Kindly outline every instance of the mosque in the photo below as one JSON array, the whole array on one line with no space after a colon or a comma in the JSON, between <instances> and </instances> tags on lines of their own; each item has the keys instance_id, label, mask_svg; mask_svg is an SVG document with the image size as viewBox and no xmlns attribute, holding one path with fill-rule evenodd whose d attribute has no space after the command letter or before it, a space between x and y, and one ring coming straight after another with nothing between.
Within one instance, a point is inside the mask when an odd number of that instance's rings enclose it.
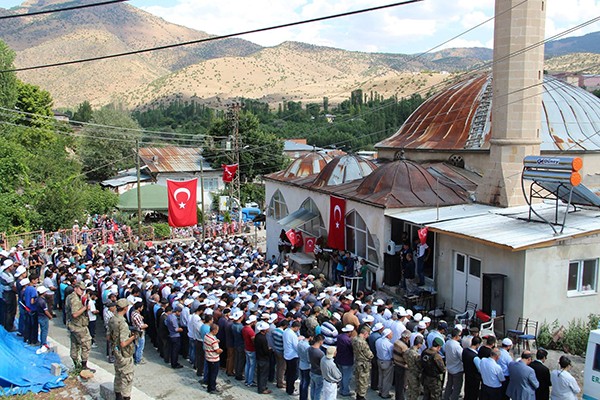
<instances>
[{"instance_id":1,"label":"mosque","mask_svg":"<svg viewBox=\"0 0 600 400\"><path fill-rule=\"evenodd\" d=\"M267 254L278 256L281 230L295 229L326 248L330 233L332 199L344 205L343 231L346 250L367 262L369 269L366 285L371 288L397 284L398 247L404 240L418 240L418 229L428 227L427 242L430 252L424 264L426 290L435 295L433 305L460 312L471 304L489 314L503 315L505 328L513 328L521 317L539 321L567 323L574 318L586 319L598 304L598 260L600 256L600 199L596 194L600 186L598 172L600 161L600 100L584 90L543 74L543 47L533 45L543 41L545 20L544 0L524 2L496 1L493 71L467 75L424 102L393 135L377 144L379 158L373 162L352 154L336 155L311 152L297 159L285 170L266 176L267 222ZM581 184L559 184L523 179L524 159L533 155L541 164L576 159L582 161ZM301 248L289 258L300 265L310 264L314 255Z\"/></svg>"}]
</instances>

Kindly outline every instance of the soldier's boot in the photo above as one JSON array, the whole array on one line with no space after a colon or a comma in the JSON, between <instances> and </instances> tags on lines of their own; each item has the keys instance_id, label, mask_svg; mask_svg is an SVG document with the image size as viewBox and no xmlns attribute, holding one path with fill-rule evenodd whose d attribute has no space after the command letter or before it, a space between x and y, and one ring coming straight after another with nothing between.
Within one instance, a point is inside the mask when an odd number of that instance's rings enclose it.
<instances>
[{"instance_id":1,"label":"soldier's boot","mask_svg":"<svg viewBox=\"0 0 600 400\"><path fill-rule=\"evenodd\" d=\"M361 396L357 394L356 396L356 400L365 400L365 397Z\"/></svg>"},{"instance_id":2,"label":"soldier's boot","mask_svg":"<svg viewBox=\"0 0 600 400\"><path fill-rule=\"evenodd\" d=\"M115 400L122 400L124 399L121 393L117 392L115 392Z\"/></svg>"},{"instance_id":3,"label":"soldier's boot","mask_svg":"<svg viewBox=\"0 0 600 400\"><path fill-rule=\"evenodd\" d=\"M89 367L88 368L87 361L82 361L82 363L81 365L83 370L87 370L93 373L96 373L96 370Z\"/></svg>"},{"instance_id":4,"label":"soldier's boot","mask_svg":"<svg viewBox=\"0 0 600 400\"><path fill-rule=\"evenodd\" d=\"M81 368L81 365L79 361L75 359L72 359L74 367L75 370L76 368L76 370Z\"/></svg>"},{"instance_id":5,"label":"soldier's boot","mask_svg":"<svg viewBox=\"0 0 600 400\"><path fill-rule=\"evenodd\" d=\"M122 399L125 400L129 400L132 398L130 397L124 397L123 395Z\"/></svg>"}]
</instances>

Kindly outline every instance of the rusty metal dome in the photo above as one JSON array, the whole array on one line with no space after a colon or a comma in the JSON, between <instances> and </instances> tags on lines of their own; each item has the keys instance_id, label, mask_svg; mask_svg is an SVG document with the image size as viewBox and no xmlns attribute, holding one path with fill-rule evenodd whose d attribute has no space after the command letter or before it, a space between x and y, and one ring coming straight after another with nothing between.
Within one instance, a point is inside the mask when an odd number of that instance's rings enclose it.
<instances>
[{"instance_id":1,"label":"rusty metal dome","mask_svg":"<svg viewBox=\"0 0 600 400\"><path fill-rule=\"evenodd\" d=\"M378 168L374 163L356 155L341 155L343 156L338 156L328 163L314 181L313 186L318 187L338 185L366 177Z\"/></svg>"},{"instance_id":2,"label":"rusty metal dome","mask_svg":"<svg viewBox=\"0 0 600 400\"><path fill-rule=\"evenodd\" d=\"M417 163L406 160L398 160L383 165L363 180L356 190L359 197L370 202L381 204L387 208L406 207L420 207L429 206L463 204L468 201L468 193L449 179L437 179L426 169Z\"/></svg>"},{"instance_id":3,"label":"rusty metal dome","mask_svg":"<svg viewBox=\"0 0 600 400\"><path fill-rule=\"evenodd\" d=\"M294 160L283 172L283 178L297 178L320 173L323 169L332 159L332 157L326 154L319 152L310 152Z\"/></svg>"},{"instance_id":4,"label":"rusty metal dome","mask_svg":"<svg viewBox=\"0 0 600 400\"><path fill-rule=\"evenodd\" d=\"M475 150L488 148L491 135L493 113L492 96L492 75L485 74L468 78L451 86L426 100L405 122L395 134L377 144L375 148L390 149L456 150L464 149ZM586 91L550 76L545 75L543 85L540 138L542 142L540 147L542 151L600 150L600 138L597 134L600 129L600 99Z\"/></svg>"}]
</instances>

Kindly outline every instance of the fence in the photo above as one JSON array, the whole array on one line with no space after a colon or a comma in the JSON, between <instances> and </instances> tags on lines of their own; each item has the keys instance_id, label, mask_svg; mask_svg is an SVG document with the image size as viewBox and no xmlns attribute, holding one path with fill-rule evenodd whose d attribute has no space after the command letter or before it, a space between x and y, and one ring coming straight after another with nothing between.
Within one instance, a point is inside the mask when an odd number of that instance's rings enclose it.
<instances>
[{"instance_id":1,"label":"fence","mask_svg":"<svg viewBox=\"0 0 600 400\"><path fill-rule=\"evenodd\" d=\"M46 232L42 230L16 234L0 233L0 237L4 244L4 248L8 249L20 243L27 250L32 250L39 245L44 248L62 246L68 246L80 243L86 245L90 243L105 244L112 244L132 241L138 235L128 226L122 226L116 229L95 228L82 230L78 229L63 229L53 232ZM145 241L154 241L154 228L151 226L142 226L140 240Z\"/></svg>"}]
</instances>

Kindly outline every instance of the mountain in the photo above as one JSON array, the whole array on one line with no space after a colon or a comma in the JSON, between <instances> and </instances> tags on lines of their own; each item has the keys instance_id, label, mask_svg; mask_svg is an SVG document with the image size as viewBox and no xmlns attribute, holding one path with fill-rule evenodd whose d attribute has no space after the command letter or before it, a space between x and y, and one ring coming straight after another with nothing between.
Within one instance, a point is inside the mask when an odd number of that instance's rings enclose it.
<instances>
[{"instance_id":1,"label":"mountain","mask_svg":"<svg viewBox=\"0 0 600 400\"><path fill-rule=\"evenodd\" d=\"M97 56L207 38L212 35L170 23L126 3L109 5L43 15L3 20L0 26L0 38L17 52L16 66L28 66ZM19 73L19 77L28 82L42 86L53 94L57 105L73 106L87 99L97 105L111 101L113 94L132 89L171 72L206 59L233 56L244 56L259 51L262 47L245 40L234 38L194 45L184 46L115 59L54 68L36 70ZM68 1L62 0L30 0L17 7L7 10L0 8L0 15L25 13L94 2L90 0Z\"/></svg>"},{"instance_id":2,"label":"mountain","mask_svg":"<svg viewBox=\"0 0 600 400\"><path fill-rule=\"evenodd\" d=\"M319 103L326 95L332 103L346 99L352 90L360 88L366 92L375 91L384 96L405 96L417 91L424 94L428 87L452 78L453 73L473 68L492 59L492 50L484 48L455 48L419 55L356 52L296 42L285 42L277 46L265 48L246 40L231 38L111 59L51 68L20 72L17 76L26 81L41 86L53 95L56 107L74 107L88 99L95 107L111 102L120 102L129 107L141 107L175 99L196 99L212 105L219 105L234 97L256 98L274 104L287 100ZM0 38L17 51L15 66L20 67L86 58L208 38L211 34L173 24L126 3L109 5L44 15L3 20L0 26ZM586 49L591 52L600 52L597 32L578 38L563 39L546 44L549 54ZM0 15L24 13L93 2L97 0L27 0L20 6L7 10L0 8ZM562 59L556 66L568 66L571 59Z\"/></svg>"},{"instance_id":3,"label":"mountain","mask_svg":"<svg viewBox=\"0 0 600 400\"><path fill-rule=\"evenodd\" d=\"M594 32L582 36L570 37L557 40L546 43L545 48L545 52L546 58L554 57L572 53L600 53L600 32Z\"/></svg>"}]
</instances>

